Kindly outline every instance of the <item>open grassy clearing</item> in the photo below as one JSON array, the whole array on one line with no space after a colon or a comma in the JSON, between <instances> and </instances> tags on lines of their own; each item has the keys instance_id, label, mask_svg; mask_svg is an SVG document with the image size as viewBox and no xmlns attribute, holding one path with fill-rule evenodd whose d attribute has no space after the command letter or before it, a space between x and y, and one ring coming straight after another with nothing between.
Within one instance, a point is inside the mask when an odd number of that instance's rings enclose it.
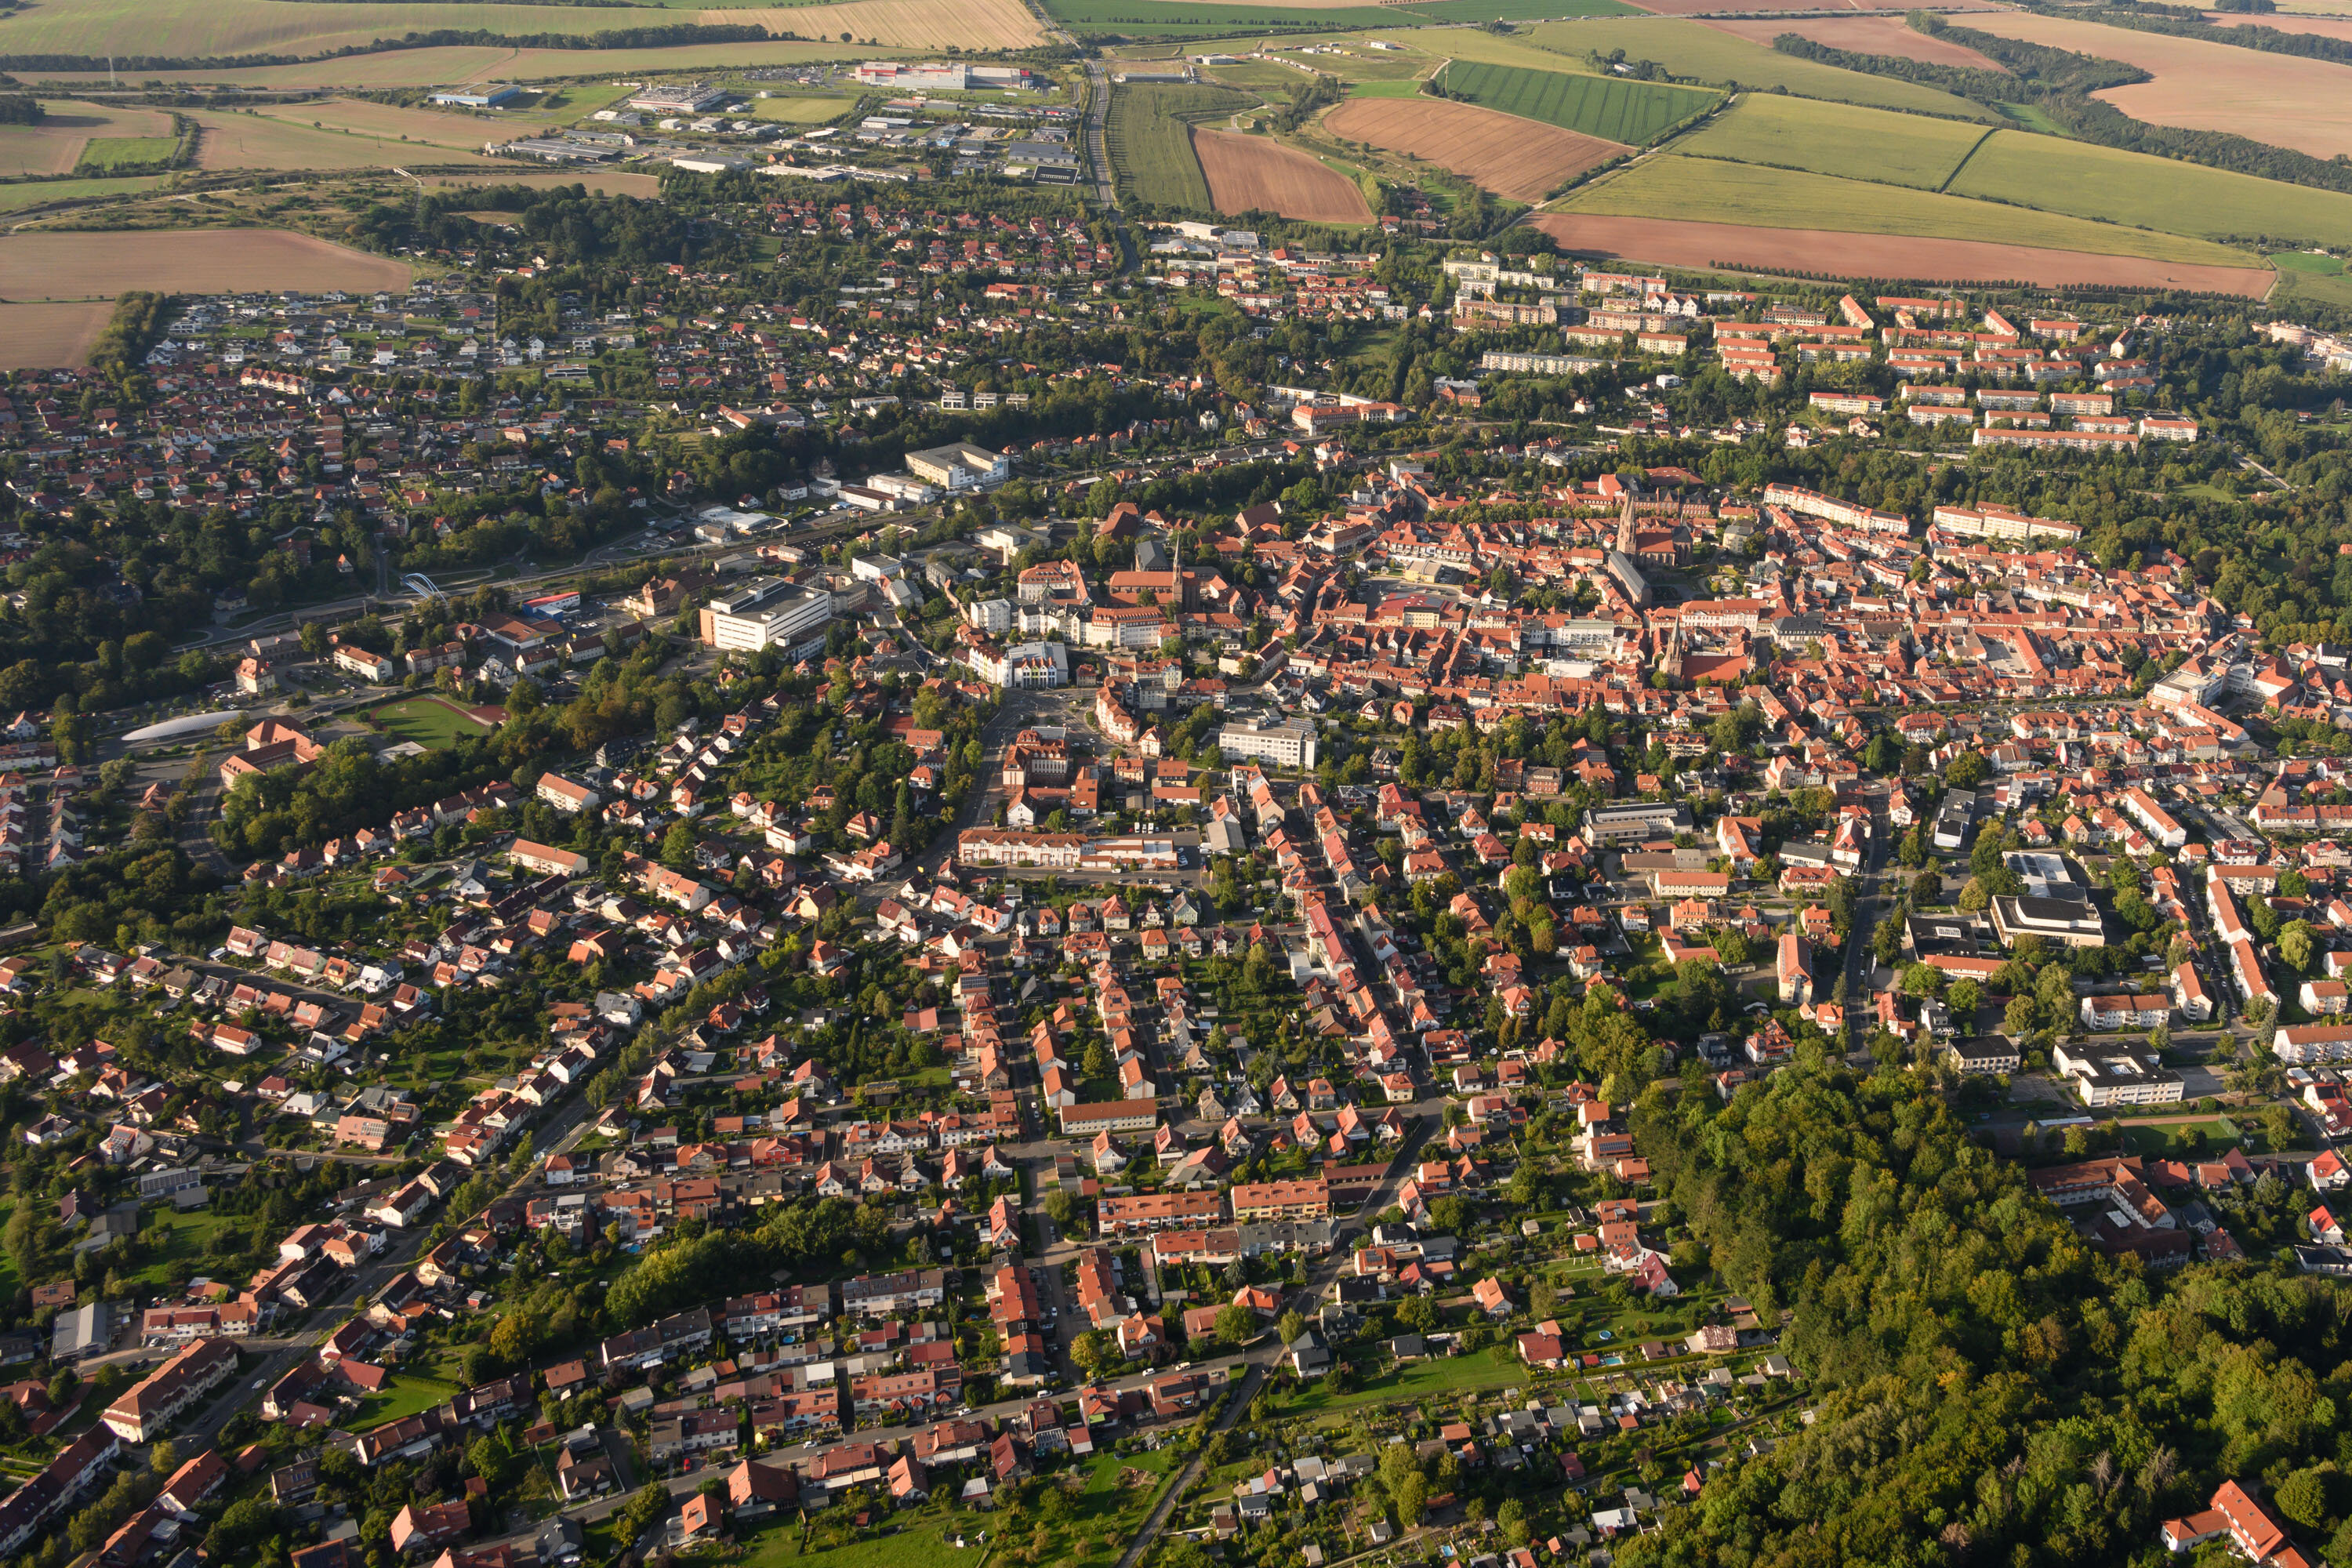
<instances>
[{"instance_id":1,"label":"open grassy clearing","mask_svg":"<svg viewBox=\"0 0 2352 1568\"><path fill-rule=\"evenodd\" d=\"M1590 55L1622 48L1630 58L1654 60L1674 75L1710 84L1782 89L1793 94L1889 109L1979 120L1990 117L1981 106L1933 88L1818 64L1722 33L1696 21L1657 17L1601 18L1540 25L1517 37L1504 37L1468 28L1417 34L1414 43L1457 58L1544 69L1591 69Z\"/></svg>"},{"instance_id":2,"label":"open grassy clearing","mask_svg":"<svg viewBox=\"0 0 2352 1568\"><path fill-rule=\"evenodd\" d=\"M1945 237L2221 267L2255 267L2257 257L2200 239L2160 234L1957 196L1798 172L1666 153L1644 160L1597 179L1564 199L1555 210L1738 225Z\"/></svg>"},{"instance_id":3,"label":"open grassy clearing","mask_svg":"<svg viewBox=\"0 0 2352 1568\"><path fill-rule=\"evenodd\" d=\"M1225 5L1208 0L1045 0L1048 16L1080 37L1115 35L1135 37L1222 37L1262 32L1269 28L1376 27L1400 25L1395 9L1367 5L1314 8L1252 4Z\"/></svg>"},{"instance_id":4,"label":"open grassy clearing","mask_svg":"<svg viewBox=\"0 0 2352 1568\"><path fill-rule=\"evenodd\" d=\"M2339 276L2345 273L2345 264L2342 259L2330 255L2303 251L2275 253L2265 258L2280 270L2326 276Z\"/></svg>"},{"instance_id":5,"label":"open grassy clearing","mask_svg":"<svg viewBox=\"0 0 2352 1568\"><path fill-rule=\"evenodd\" d=\"M372 710L366 717L389 737L414 742L430 750L446 749L461 738L477 738L490 732L490 727L477 721L461 707L444 699L429 695L406 699Z\"/></svg>"},{"instance_id":6,"label":"open grassy clearing","mask_svg":"<svg viewBox=\"0 0 2352 1568\"><path fill-rule=\"evenodd\" d=\"M837 118L853 107L852 100L838 96L788 96L751 100L753 118L797 125L814 125Z\"/></svg>"},{"instance_id":7,"label":"open grassy clearing","mask_svg":"<svg viewBox=\"0 0 2352 1568\"><path fill-rule=\"evenodd\" d=\"M1675 152L1937 190L1986 135L1980 126L1832 102L1751 93L1675 144Z\"/></svg>"},{"instance_id":8,"label":"open grassy clearing","mask_svg":"<svg viewBox=\"0 0 2352 1568\"><path fill-rule=\"evenodd\" d=\"M1540 70L1475 61L1451 63L1438 78L1450 94L1485 107L1626 145L1641 146L1718 100L1718 94L1699 89L1606 77Z\"/></svg>"},{"instance_id":9,"label":"open grassy clearing","mask_svg":"<svg viewBox=\"0 0 2352 1568\"><path fill-rule=\"evenodd\" d=\"M2219 240L2254 237L2341 247L2352 245L2352 195L2295 185L2139 153L2013 131L2000 131L1977 150L1949 185L1952 194L1996 199L2112 223L2165 229Z\"/></svg>"},{"instance_id":10,"label":"open grassy clearing","mask_svg":"<svg viewBox=\"0 0 2352 1568\"><path fill-rule=\"evenodd\" d=\"M1612 0L1436 0L1430 4L1411 5L1402 8L1417 16L1435 21L1477 25L1491 21L1523 22L1565 18L1641 15L1639 8Z\"/></svg>"},{"instance_id":11,"label":"open grassy clearing","mask_svg":"<svg viewBox=\"0 0 2352 1568\"><path fill-rule=\"evenodd\" d=\"M29 184L0 184L0 213L12 213L58 203L80 202L112 195L139 195L152 191L164 182L163 174L123 177L42 181ZM13 287L0 284L0 289L13 294Z\"/></svg>"},{"instance_id":12,"label":"open grassy clearing","mask_svg":"<svg viewBox=\"0 0 2352 1568\"><path fill-rule=\"evenodd\" d=\"M2290 313L2304 308L2323 306L2352 311L2352 275L2319 273L2292 268L2278 273L2278 283L2268 302L2278 309Z\"/></svg>"},{"instance_id":13,"label":"open grassy clearing","mask_svg":"<svg viewBox=\"0 0 2352 1568\"><path fill-rule=\"evenodd\" d=\"M169 112L136 107L119 107L66 100L44 100L45 119L39 126L0 125L0 174L61 174L73 171L82 160L84 149L92 140L155 137L169 139L173 126Z\"/></svg>"},{"instance_id":14,"label":"open grassy clearing","mask_svg":"<svg viewBox=\"0 0 2352 1568\"><path fill-rule=\"evenodd\" d=\"M352 1432L365 1432L445 1404L460 1390L457 1384L409 1373L394 1375L380 1392L364 1399L348 1426Z\"/></svg>"},{"instance_id":15,"label":"open grassy clearing","mask_svg":"<svg viewBox=\"0 0 2352 1568\"><path fill-rule=\"evenodd\" d=\"M577 184L593 194L630 196L649 200L659 196L659 179L653 174L583 170L579 171L502 173L471 176L427 176L425 183L433 188L481 187L496 185L518 185L534 189L570 188Z\"/></svg>"},{"instance_id":16,"label":"open grassy clearing","mask_svg":"<svg viewBox=\"0 0 2352 1568\"><path fill-rule=\"evenodd\" d=\"M141 169L169 163L178 146L177 138L166 137L113 137L94 139L84 146L78 172L95 176L105 176L118 170Z\"/></svg>"},{"instance_id":17,"label":"open grassy clearing","mask_svg":"<svg viewBox=\"0 0 2352 1568\"><path fill-rule=\"evenodd\" d=\"M1255 93L1216 87L1172 84L1124 84L1114 87L1105 132L1108 154L1121 190L1143 202L1211 211L1212 195L1189 134L1193 124L1213 124L1261 101Z\"/></svg>"},{"instance_id":18,"label":"open grassy clearing","mask_svg":"<svg viewBox=\"0 0 2352 1568\"><path fill-rule=\"evenodd\" d=\"M1285 1414L1308 1415L1334 1413L1360 1405L1425 1398L1435 1394L1526 1386L1532 1376L1527 1367L1515 1362L1505 1363L1482 1352L1461 1356L1427 1359L1393 1366L1360 1380L1356 1387L1344 1394L1334 1393L1327 1381L1318 1380L1281 1403Z\"/></svg>"}]
</instances>

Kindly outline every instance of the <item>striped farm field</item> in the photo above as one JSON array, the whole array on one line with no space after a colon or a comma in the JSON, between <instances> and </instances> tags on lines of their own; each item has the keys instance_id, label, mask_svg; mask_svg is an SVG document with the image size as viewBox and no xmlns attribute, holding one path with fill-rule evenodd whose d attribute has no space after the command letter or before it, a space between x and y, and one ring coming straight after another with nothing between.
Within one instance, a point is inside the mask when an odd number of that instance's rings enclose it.
<instances>
[{"instance_id":1,"label":"striped farm field","mask_svg":"<svg viewBox=\"0 0 2352 1568\"><path fill-rule=\"evenodd\" d=\"M1490 109L1630 146L1643 145L1717 101L1721 95L1702 89L1592 75L1534 69L1477 61L1454 61L1438 77L1449 95Z\"/></svg>"},{"instance_id":2,"label":"striped farm field","mask_svg":"<svg viewBox=\"0 0 2352 1568\"><path fill-rule=\"evenodd\" d=\"M94 343L110 320L114 307L111 300L58 304L0 304L0 370L72 367L84 364Z\"/></svg>"},{"instance_id":3,"label":"striped farm field","mask_svg":"<svg viewBox=\"0 0 2352 1568\"><path fill-rule=\"evenodd\" d=\"M1538 201L1577 175L1631 150L1621 144L1465 103L1421 97L1412 99L1350 98L1325 115L1323 127L1337 137L1422 159L1459 174L1508 200Z\"/></svg>"},{"instance_id":4,"label":"striped farm field","mask_svg":"<svg viewBox=\"0 0 2352 1568\"><path fill-rule=\"evenodd\" d=\"M1667 153L1640 161L1577 190L1554 211L1813 230L1843 231L1985 241L1993 244L2131 257L2210 268L2259 268L2259 257L2207 241L1899 186Z\"/></svg>"},{"instance_id":5,"label":"striped farm field","mask_svg":"<svg viewBox=\"0 0 2352 1568\"><path fill-rule=\"evenodd\" d=\"M1987 134L1983 126L1837 103L1766 94L1747 94L1727 110L1675 144L1675 152L1934 190L1940 188Z\"/></svg>"},{"instance_id":6,"label":"striped farm field","mask_svg":"<svg viewBox=\"0 0 2352 1568\"><path fill-rule=\"evenodd\" d=\"M1262 102L1256 94L1226 88L1171 83L1129 83L1113 88L1105 130L1106 147L1119 190L1145 203L1199 211L1213 211L1212 193L1190 134L1194 124L1213 121Z\"/></svg>"},{"instance_id":7,"label":"striped farm field","mask_svg":"<svg viewBox=\"0 0 2352 1568\"><path fill-rule=\"evenodd\" d=\"M1706 26L1769 48L1780 35L1792 34L1831 47L1860 54L1879 55L1998 72L2007 68L1973 48L1911 28L1900 15L1811 17L1708 18Z\"/></svg>"}]
</instances>

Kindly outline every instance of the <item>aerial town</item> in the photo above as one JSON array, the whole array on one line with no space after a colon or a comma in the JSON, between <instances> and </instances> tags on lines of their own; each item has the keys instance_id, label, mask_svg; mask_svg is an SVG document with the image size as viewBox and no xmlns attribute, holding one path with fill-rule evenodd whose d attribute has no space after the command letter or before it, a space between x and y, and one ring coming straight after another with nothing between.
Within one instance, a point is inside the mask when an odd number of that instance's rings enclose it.
<instances>
[{"instance_id":1,"label":"aerial town","mask_svg":"<svg viewBox=\"0 0 2352 1568\"><path fill-rule=\"evenodd\" d=\"M874 0L749 14L596 4L392 41L311 0L224 0L217 38L163 0L172 44L100 66L36 7L0 10L1 262L0 405L0 1568L1698 1568L2352 1562L2352 306L2325 205L2241 217L2235 180L2352 203L2319 155L2111 139L2156 68L2092 55L2077 30L2352 70L2318 44L2223 44L2185 6L1836 17L1759 44L1714 18L1283 12L1262 44L1144 0L978 1L955 48ZM2036 217L2031 244L1893 228L1851 260L1675 237L1624 193L1784 175ZM2095 219L1986 188L2028 133L2116 186ZM1895 163L1956 147L1919 187L1804 163L1832 103ZM1532 140L1484 163L1392 129L1475 110ZM2119 246L2142 159L2203 183ZM177 247L179 275L100 289L111 250ZM1588 22L1667 42L1527 63ZM1555 110L1513 76L1591 84Z\"/></svg>"}]
</instances>

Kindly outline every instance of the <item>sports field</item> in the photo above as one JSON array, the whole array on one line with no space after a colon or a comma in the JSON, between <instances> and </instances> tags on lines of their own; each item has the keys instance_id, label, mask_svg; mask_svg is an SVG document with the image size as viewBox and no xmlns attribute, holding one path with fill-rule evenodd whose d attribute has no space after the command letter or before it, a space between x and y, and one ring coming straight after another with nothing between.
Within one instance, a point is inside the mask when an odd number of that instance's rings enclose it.
<instances>
[{"instance_id":1,"label":"sports field","mask_svg":"<svg viewBox=\"0 0 2352 1568\"><path fill-rule=\"evenodd\" d=\"M1843 104L1766 94L1749 94L1675 144L1675 152L1936 190L1943 185L1987 133L1982 126Z\"/></svg>"},{"instance_id":2,"label":"sports field","mask_svg":"<svg viewBox=\"0 0 2352 1568\"><path fill-rule=\"evenodd\" d=\"M1567 197L1556 210L1778 227L1943 237L2228 268L2259 267L2259 258L2206 241L1892 185L1667 153L1643 160L1597 179Z\"/></svg>"},{"instance_id":3,"label":"sports field","mask_svg":"<svg viewBox=\"0 0 2352 1568\"><path fill-rule=\"evenodd\" d=\"M430 750L446 749L461 739L477 738L490 733L494 726L475 717L475 712L492 710L469 710L442 697L422 694L370 710L365 718L379 730L398 740L413 742Z\"/></svg>"},{"instance_id":4,"label":"sports field","mask_svg":"<svg viewBox=\"0 0 2352 1568\"><path fill-rule=\"evenodd\" d=\"M1699 21L1662 17L1597 17L1590 20L1540 25L1508 38L1473 29L1450 29L1411 34L1414 46L1465 59L1550 70L1591 70L1591 55L1622 48L1628 58L1655 61L1675 76L1717 85L1736 82L1752 89L1780 88L1791 94L1963 119L1991 120L1993 112L1955 95L1910 82L1819 64L1723 33Z\"/></svg>"},{"instance_id":5,"label":"sports field","mask_svg":"<svg viewBox=\"0 0 2352 1568\"><path fill-rule=\"evenodd\" d=\"M1213 209L1212 194L1192 145L1190 131L1194 124L1213 124L1235 112L1261 102L1255 93L1212 86L1171 84L1121 84L1113 89L1106 128L1106 146L1120 191L1139 201L1206 212Z\"/></svg>"},{"instance_id":6,"label":"sports field","mask_svg":"<svg viewBox=\"0 0 2352 1568\"><path fill-rule=\"evenodd\" d=\"M1617 143L1640 147L1717 101L1720 95L1703 89L1630 80L1620 78L1538 70L1476 61L1451 63L1438 78L1450 95L1499 111L1541 121Z\"/></svg>"},{"instance_id":7,"label":"sports field","mask_svg":"<svg viewBox=\"0 0 2352 1568\"><path fill-rule=\"evenodd\" d=\"M2105 90L2096 95L2133 117L2158 124L2230 132L2327 159L2352 153L2352 67L2059 16L2001 12L1969 16L1958 20L1972 28L2132 64L2150 73L2155 80Z\"/></svg>"}]
</instances>

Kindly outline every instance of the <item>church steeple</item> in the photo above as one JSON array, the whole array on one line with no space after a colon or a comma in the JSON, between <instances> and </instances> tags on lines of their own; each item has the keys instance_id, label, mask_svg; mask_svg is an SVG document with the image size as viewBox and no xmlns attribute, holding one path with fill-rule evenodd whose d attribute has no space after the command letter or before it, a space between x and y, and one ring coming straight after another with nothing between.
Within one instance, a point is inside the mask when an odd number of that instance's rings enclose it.
<instances>
[{"instance_id":1,"label":"church steeple","mask_svg":"<svg viewBox=\"0 0 2352 1568\"><path fill-rule=\"evenodd\" d=\"M1625 496L1621 509L1615 547L1618 552L1629 557L1634 556L1636 552L1634 531L1634 499L1630 489Z\"/></svg>"}]
</instances>

